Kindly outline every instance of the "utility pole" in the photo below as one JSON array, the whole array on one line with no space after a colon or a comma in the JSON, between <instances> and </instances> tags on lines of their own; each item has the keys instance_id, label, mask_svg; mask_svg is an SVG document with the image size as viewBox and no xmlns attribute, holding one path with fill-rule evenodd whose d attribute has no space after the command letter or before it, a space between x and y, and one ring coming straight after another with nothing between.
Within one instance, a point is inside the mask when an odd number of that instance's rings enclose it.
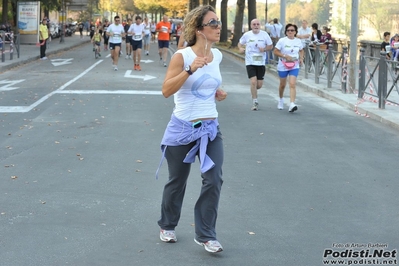
<instances>
[{"instance_id":1,"label":"utility pole","mask_svg":"<svg viewBox=\"0 0 399 266\"><path fill-rule=\"evenodd\" d=\"M61 13L61 30L60 43L63 43L64 41L65 29L64 31L65 27L65 16L66 16L64 7L65 5L64 0L62 0Z\"/></svg>"},{"instance_id":2,"label":"utility pole","mask_svg":"<svg viewBox=\"0 0 399 266\"><path fill-rule=\"evenodd\" d=\"M349 86L350 92L354 91L356 87L356 80L357 76L356 73L357 51L358 26L358 4L359 0L352 0L351 29L350 41L349 60L350 58L349 67Z\"/></svg>"},{"instance_id":3,"label":"utility pole","mask_svg":"<svg viewBox=\"0 0 399 266\"><path fill-rule=\"evenodd\" d=\"M283 27L282 28L280 33L281 35L279 36L284 36L282 35L283 33L285 28L286 20L286 2L285 0L281 0L280 3L280 22Z\"/></svg>"}]
</instances>

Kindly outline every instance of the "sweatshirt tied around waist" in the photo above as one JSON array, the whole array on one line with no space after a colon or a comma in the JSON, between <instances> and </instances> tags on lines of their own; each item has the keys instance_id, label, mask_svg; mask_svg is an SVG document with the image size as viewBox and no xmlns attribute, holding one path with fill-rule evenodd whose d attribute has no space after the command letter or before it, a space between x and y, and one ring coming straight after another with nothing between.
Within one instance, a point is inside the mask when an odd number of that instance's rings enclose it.
<instances>
[{"instance_id":1,"label":"sweatshirt tied around waist","mask_svg":"<svg viewBox=\"0 0 399 266\"><path fill-rule=\"evenodd\" d=\"M161 142L162 157L158 168L156 172L156 177L158 180L158 173L164 159L167 146L178 146L187 145L193 142L195 142L194 146L189 151L183 161L185 163L195 163L195 155L199 154L200 166L201 173L204 173L213 168L215 164L212 160L206 153L207 147L209 140L212 141L216 138L218 130L218 121L216 117L214 120L203 120L201 124L198 128L193 128L193 122L181 120L172 114L171 119L168 124Z\"/></svg>"}]
</instances>

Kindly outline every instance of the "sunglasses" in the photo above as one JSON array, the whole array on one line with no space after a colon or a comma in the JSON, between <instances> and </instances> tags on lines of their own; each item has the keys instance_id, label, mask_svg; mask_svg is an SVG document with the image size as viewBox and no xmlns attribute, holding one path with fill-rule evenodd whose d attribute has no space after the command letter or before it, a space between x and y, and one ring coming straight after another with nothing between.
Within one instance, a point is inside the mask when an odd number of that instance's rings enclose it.
<instances>
[{"instance_id":1,"label":"sunglasses","mask_svg":"<svg viewBox=\"0 0 399 266\"><path fill-rule=\"evenodd\" d=\"M220 26L222 25L221 21L215 20L216 19L212 19L206 24L201 25L204 26L202 27L208 26L212 28L212 29L216 29Z\"/></svg>"},{"instance_id":2,"label":"sunglasses","mask_svg":"<svg viewBox=\"0 0 399 266\"><path fill-rule=\"evenodd\" d=\"M287 29L287 32L295 32L297 30L293 29Z\"/></svg>"}]
</instances>

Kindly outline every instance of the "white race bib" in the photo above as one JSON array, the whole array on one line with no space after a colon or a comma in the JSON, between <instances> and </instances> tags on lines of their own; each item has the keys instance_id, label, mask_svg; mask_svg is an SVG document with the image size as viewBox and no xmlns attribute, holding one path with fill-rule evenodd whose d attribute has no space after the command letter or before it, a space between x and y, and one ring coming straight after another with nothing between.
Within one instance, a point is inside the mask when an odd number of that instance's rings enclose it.
<instances>
[{"instance_id":1,"label":"white race bib","mask_svg":"<svg viewBox=\"0 0 399 266\"><path fill-rule=\"evenodd\" d=\"M122 41L121 34L119 33L114 33L113 38L113 40L115 43L120 42Z\"/></svg>"},{"instance_id":2,"label":"white race bib","mask_svg":"<svg viewBox=\"0 0 399 266\"><path fill-rule=\"evenodd\" d=\"M253 63L261 63L265 62L263 60L263 55L261 54L254 54L253 53L252 58Z\"/></svg>"}]
</instances>

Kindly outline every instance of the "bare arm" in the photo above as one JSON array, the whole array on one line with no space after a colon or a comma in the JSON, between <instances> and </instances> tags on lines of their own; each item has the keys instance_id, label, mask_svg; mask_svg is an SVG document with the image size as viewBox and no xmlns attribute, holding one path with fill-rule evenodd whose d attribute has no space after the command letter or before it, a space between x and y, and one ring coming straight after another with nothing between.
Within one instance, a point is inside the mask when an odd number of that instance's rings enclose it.
<instances>
[{"instance_id":1,"label":"bare arm","mask_svg":"<svg viewBox=\"0 0 399 266\"><path fill-rule=\"evenodd\" d=\"M244 53L245 51L245 45L242 45L241 43L237 43L239 44L237 45L239 49L240 54L241 53Z\"/></svg>"},{"instance_id":2,"label":"bare arm","mask_svg":"<svg viewBox=\"0 0 399 266\"><path fill-rule=\"evenodd\" d=\"M183 69L184 60L181 54L175 54L171 59L169 66L166 73L162 88L162 94L163 94L165 98L167 98L177 92L181 87L190 75Z\"/></svg>"}]
</instances>

